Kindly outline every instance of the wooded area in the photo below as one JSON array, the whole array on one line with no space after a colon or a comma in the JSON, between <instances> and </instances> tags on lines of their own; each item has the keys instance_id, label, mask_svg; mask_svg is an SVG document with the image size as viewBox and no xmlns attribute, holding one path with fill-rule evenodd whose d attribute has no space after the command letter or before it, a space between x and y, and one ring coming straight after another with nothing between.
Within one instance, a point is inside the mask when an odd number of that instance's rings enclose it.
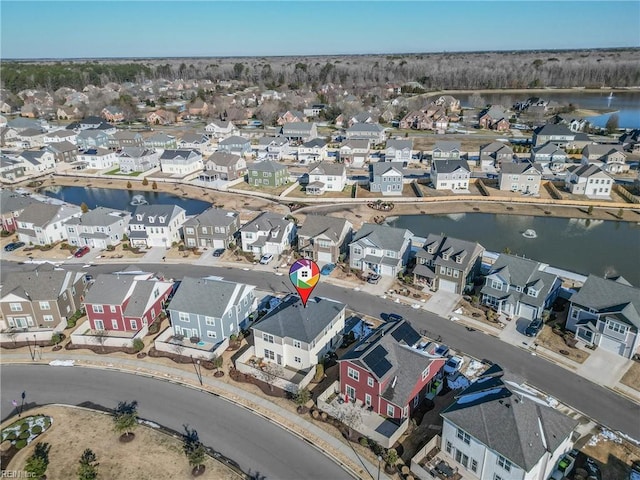
<instances>
[{"instance_id":1,"label":"wooded area","mask_svg":"<svg viewBox=\"0 0 640 480\"><path fill-rule=\"evenodd\" d=\"M89 84L101 86L109 82L140 82L162 78L168 80L185 79L236 80L269 89L290 88L316 88L325 83L339 84L348 89L414 82L410 87L416 92L444 89L479 89L557 87L626 87L640 85L640 68L637 61L639 49L615 49L607 50L453 53L429 54L291 57L196 58L186 59L123 59L55 61L3 61L1 85L14 93L27 88L39 88L52 92L63 86L80 89Z\"/></svg>"}]
</instances>

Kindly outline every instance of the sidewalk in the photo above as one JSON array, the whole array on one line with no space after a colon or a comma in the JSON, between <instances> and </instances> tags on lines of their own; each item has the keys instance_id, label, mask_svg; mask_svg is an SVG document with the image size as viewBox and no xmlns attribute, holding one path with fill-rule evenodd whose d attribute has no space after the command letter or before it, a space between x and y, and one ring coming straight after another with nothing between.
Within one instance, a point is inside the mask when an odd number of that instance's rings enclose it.
<instances>
[{"instance_id":1,"label":"sidewalk","mask_svg":"<svg viewBox=\"0 0 640 480\"><path fill-rule=\"evenodd\" d=\"M33 362L29 354L3 353L1 358L2 364L19 363L36 363L47 364L54 360L74 360L84 367L98 368L122 371L139 375L149 376L180 383L187 387L200 389L214 393L276 424L302 439L335 460L350 473L358 478L377 478L378 468L365 459L358 457L349 446L323 430L301 416L293 414L280 406L236 386L219 381L214 378L203 376L204 387L200 387L197 375L180 369L138 360L109 357L102 360L95 356L66 352L62 354L45 352L41 361ZM390 480L382 471L379 478Z\"/></svg>"}]
</instances>

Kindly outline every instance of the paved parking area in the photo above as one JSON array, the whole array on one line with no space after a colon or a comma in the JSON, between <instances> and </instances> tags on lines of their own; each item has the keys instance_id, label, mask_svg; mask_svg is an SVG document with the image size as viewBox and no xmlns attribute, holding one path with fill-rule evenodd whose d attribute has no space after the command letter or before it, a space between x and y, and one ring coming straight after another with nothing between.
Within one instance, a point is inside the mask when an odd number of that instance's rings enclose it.
<instances>
[{"instance_id":1,"label":"paved parking area","mask_svg":"<svg viewBox=\"0 0 640 480\"><path fill-rule=\"evenodd\" d=\"M517 318L507 322L506 323L499 336L501 340L514 345L527 348L533 345L535 338L525 336L524 332L530 322L529 320L522 318Z\"/></svg>"},{"instance_id":2,"label":"paved parking area","mask_svg":"<svg viewBox=\"0 0 640 480\"><path fill-rule=\"evenodd\" d=\"M442 290L438 290L426 301L424 308L427 310L443 317L449 317L462 297L460 295Z\"/></svg>"},{"instance_id":3,"label":"paved parking area","mask_svg":"<svg viewBox=\"0 0 640 480\"><path fill-rule=\"evenodd\" d=\"M599 347L591 353L584 363L579 366L576 371L578 374L596 383L610 387L615 386L620 380L630 365L632 361L617 354Z\"/></svg>"}]
</instances>

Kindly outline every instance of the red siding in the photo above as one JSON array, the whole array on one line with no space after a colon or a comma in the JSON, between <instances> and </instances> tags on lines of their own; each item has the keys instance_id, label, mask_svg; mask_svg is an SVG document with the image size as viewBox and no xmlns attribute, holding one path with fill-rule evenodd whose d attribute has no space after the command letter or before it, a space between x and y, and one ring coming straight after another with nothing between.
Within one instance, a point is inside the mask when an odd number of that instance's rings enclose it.
<instances>
[{"instance_id":1,"label":"red siding","mask_svg":"<svg viewBox=\"0 0 640 480\"><path fill-rule=\"evenodd\" d=\"M123 330L122 319L121 306L116 306L116 311L111 313L111 305L102 305L103 313L97 313L93 311L93 304L85 304L85 309L92 329L96 330L95 321L98 320L102 320L104 325L104 330L114 330L112 327L112 319L118 320L119 330Z\"/></svg>"},{"instance_id":2,"label":"red siding","mask_svg":"<svg viewBox=\"0 0 640 480\"><path fill-rule=\"evenodd\" d=\"M379 390L380 386L376 379L366 370L348 361L340 361L340 390L344 395L346 392L346 386L349 385L356 389L356 399L364 403L365 401L365 394L370 394L371 396L373 409L377 412L378 404ZM354 380L348 376L348 368L350 367L359 372L359 381ZM372 388L368 386L368 377L372 377L374 381Z\"/></svg>"}]
</instances>

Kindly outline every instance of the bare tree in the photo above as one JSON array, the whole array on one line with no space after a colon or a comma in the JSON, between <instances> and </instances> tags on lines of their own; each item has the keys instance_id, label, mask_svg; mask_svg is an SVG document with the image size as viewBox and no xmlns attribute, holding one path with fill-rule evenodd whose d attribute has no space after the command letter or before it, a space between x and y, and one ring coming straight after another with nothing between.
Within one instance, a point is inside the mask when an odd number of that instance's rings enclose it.
<instances>
[{"instance_id":1,"label":"bare tree","mask_svg":"<svg viewBox=\"0 0 640 480\"><path fill-rule=\"evenodd\" d=\"M105 330L96 330L93 335L94 337L94 341L99 345L100 345L102 351L104 351L104 347L107 339L108 337L108 332Z\"/></svg>"},{"instance_id":2,"label":"bare tree","mask_svg":"<svg viewBox=\"0 0 640 480\"><path fill-rule=\"evenodd\" d=\"M173 350L175 353L175 354L179 356L183 356L185 348L182 344L183 343L173 343L172 346Z\"/></svg>"},{"instance_id":3,"label":"bare tree","mask_svg":"<svg viewBox=\"0 0 640 480\"><path fill-rule=\"evenodd\" d=\"M5 334L13 343L14 347L15 347L17 342L16 341L18 333L18 331L12 328L6 331Z\"/></svg>"},{"instance_id":4,"label":"bare tree","mask_svg":"<svg viewBox=\"0 0 640 480\"><path fill-rule=\"evenodd\" d=\"M281 366L271 362L267 362L265 366L260 370L260 378L264 381L269 384L270 391L273 391L273 384L277 379L282 377L283 373L283 370Z\"/></svg>"},{"instance_id":5,"label":"bare tree","mask_svg":"<svg viewBox=\"0 0 640 480\"><path fill-rule=\"evenodd\" d=\"M352 433L352 431L357 429L362 423L361 409L353 403L346 403L339 406L337 412L335 416L337 420L344 424L347 428L347 436L350 440Z\"/></svg>"}]
</instances>

